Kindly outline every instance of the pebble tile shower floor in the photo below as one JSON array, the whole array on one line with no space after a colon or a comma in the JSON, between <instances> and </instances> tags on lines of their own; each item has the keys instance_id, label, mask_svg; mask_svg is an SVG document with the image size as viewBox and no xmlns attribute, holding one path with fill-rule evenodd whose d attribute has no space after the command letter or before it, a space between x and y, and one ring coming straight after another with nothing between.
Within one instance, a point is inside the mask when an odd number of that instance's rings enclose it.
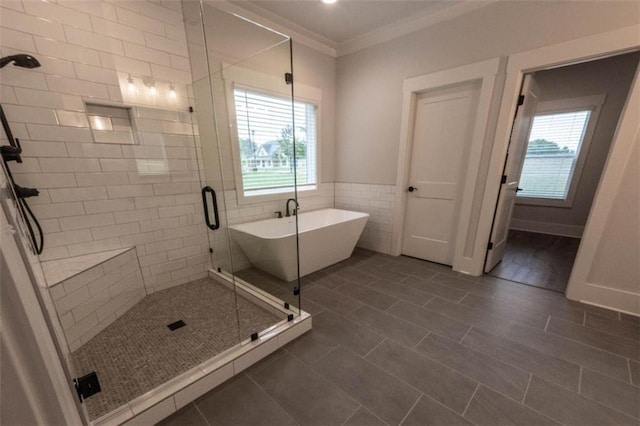
<instances>
[{"instance_id":1,"label":"pebble tile shower floor","mask_svg":"<svg viewBox=\"0 0 640 426\"><path fill-rule=\"evenodd\" d=\"M443 266L405 257L392 257L357 249L352 258L302 280L302 309L313 314L314 329L163 421L162 425L383 425L504 425L511 424L640 425L640 319L568 300L561 294L488 276L476 278L462 276Z\"/></svg>"},{"instance_id":2,"label":"pebble tile shower floor","mask_svg":"<svg viewBox=\"0 0 640 426\"><path fill-rule=\"evenodd\" d=\"M148 295L130 310L71 355L76 372L81 376L92 371L97 372L103 391L85 400L90 419L95 419L122 405L246 339L254 332L259 332L278 322L281 318L241 297L236 298L233 291L211 279L206 278ZM187 325L172 331L166 325L182 319Z\"/></svg>"}]
</instances>

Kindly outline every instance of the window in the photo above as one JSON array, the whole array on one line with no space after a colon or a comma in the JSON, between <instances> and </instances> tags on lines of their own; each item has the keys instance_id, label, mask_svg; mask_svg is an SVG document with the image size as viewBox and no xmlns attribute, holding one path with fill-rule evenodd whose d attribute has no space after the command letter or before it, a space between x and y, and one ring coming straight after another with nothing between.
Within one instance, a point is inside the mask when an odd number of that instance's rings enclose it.
<instances>
[{"instance_id":1,"label":"window","mask_svg":"<svg viewBox=\"0 0 640 426\"><path fill-rule=\"evenodd\" d=\"M289 99L238 87L234 88L234 98L237 127L238 145L240 157L243 196L248 196L286 192L293 190L295 169L298 189L315 189L317 182L317 156L316 105L296 100L293 108L295 115L295 160L294 157L292 104Z\"/></svg>"},{"instance_id":2,"label":"window","mask_svg":"<svg viewBox=\"0 0 640 426\"><path fill-rule=\"evenodd\" d=\"M538 114L534 116L519 182L518 202L522 203L565 206L571 205L584 162L601 102L596 105L585 105L584 101L594 99L590 97L557 102L541 103ZM553 110L554 104L570 105L573 103L574 108L564 108Z\"/></svg>"}]
</instances>

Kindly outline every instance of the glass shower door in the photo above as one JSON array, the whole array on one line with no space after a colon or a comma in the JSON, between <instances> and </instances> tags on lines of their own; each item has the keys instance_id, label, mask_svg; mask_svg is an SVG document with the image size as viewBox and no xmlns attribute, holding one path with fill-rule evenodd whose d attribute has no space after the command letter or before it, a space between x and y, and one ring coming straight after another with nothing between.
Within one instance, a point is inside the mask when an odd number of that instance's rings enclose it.
<instances>
[{"instance_id":1,"label":"glass shower door","mask_svg":"<svg viewBox=\"0 0 640 426\"><path fill-rule=\"evenodd\" d=\"M291 42L289 38L202 2L200 11L203 23L201 33L202 46L196 48L198 28L192 27L188 33L194 49L205 49L207 61L191 65L200 74L193 85L206 183L216 190L219 208L220 228L209 232L212 266L235 281L241 327L252 316L242 310L242 300L247 288L275 301L283 307L299 306L298 275L298 228L296 183L300 167L297 161L303 149L296 139L306 115L293 101Z\"/></svg>"}]
</instances>

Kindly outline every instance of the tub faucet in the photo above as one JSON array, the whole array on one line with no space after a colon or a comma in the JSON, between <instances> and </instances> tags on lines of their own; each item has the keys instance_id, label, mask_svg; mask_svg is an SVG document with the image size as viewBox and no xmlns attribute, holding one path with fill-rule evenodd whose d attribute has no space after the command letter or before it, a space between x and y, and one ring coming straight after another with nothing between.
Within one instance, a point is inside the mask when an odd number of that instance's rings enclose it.
<instances>
[{"instance_id":1,"label":"tub faucet","mask_svg":"<svg viewBox=\"0 0 640 426\"><path fill-rule=\"evenodd\" d=\"M299 205L297 201L293 198L291 198L287 200L286 205L286 217L290 217L293 214L295 216L298 209L299 209ZM293 213L290 213L289 206L289 205L292 200L295 204L295 208L293 209Z\"/></svg>"}]
</instances>

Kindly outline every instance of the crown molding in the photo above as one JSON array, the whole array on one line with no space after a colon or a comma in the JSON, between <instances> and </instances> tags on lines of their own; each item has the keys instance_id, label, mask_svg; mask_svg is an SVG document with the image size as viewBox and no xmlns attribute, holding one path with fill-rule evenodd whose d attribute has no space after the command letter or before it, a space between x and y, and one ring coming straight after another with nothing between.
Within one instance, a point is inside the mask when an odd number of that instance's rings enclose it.
<instances>
[{"instance_id":1,"label":"crown molding","mask_svg":"<svg viewBox=\"0 0 640 426\"><path fill-rule=\"evenodd\" d=\"M210 1L204 0L208 3L219 9L232 14L237 15L244 19L251 21L259 25L287 36L296 42L333 57L337 57L336 47L336 43L322 36L310 31L295 23L287 20L261 7L254 4L246 3L248 7L242 6L242 7L225 0L220 0Z\"/></svg>"},{"instance_id":2,"label":"crown molding","mask_svg":"<svg viewBox=\"0 0 640 426\"><path fill-rule=\"evenodd\" d=\"M353 53L360 50L377 45L462 15L495 3L501 0L462 0L455 5L433 12L426 9L423 14L419 14L383 26L342 43L337 43L267 10L257 4L246 2L241 6L225 0L206 1L213 6L290 37L294 41L335 58Z\"/></svg>"},{"instance_id":3,"label":"crown molding","mask_svg":"<svg viewBox=\"0 0 640 426\"><path fill-rule=\"evenodd\" d=\"M341 43L337 47L337 55L338 57L350 54L363 49L377 45L451 19L495 3L500 0L487 0L481 1L465 0L453 6L420 16L413 16L388 24L349 40Z\"/></svg>"}]
</instances>

